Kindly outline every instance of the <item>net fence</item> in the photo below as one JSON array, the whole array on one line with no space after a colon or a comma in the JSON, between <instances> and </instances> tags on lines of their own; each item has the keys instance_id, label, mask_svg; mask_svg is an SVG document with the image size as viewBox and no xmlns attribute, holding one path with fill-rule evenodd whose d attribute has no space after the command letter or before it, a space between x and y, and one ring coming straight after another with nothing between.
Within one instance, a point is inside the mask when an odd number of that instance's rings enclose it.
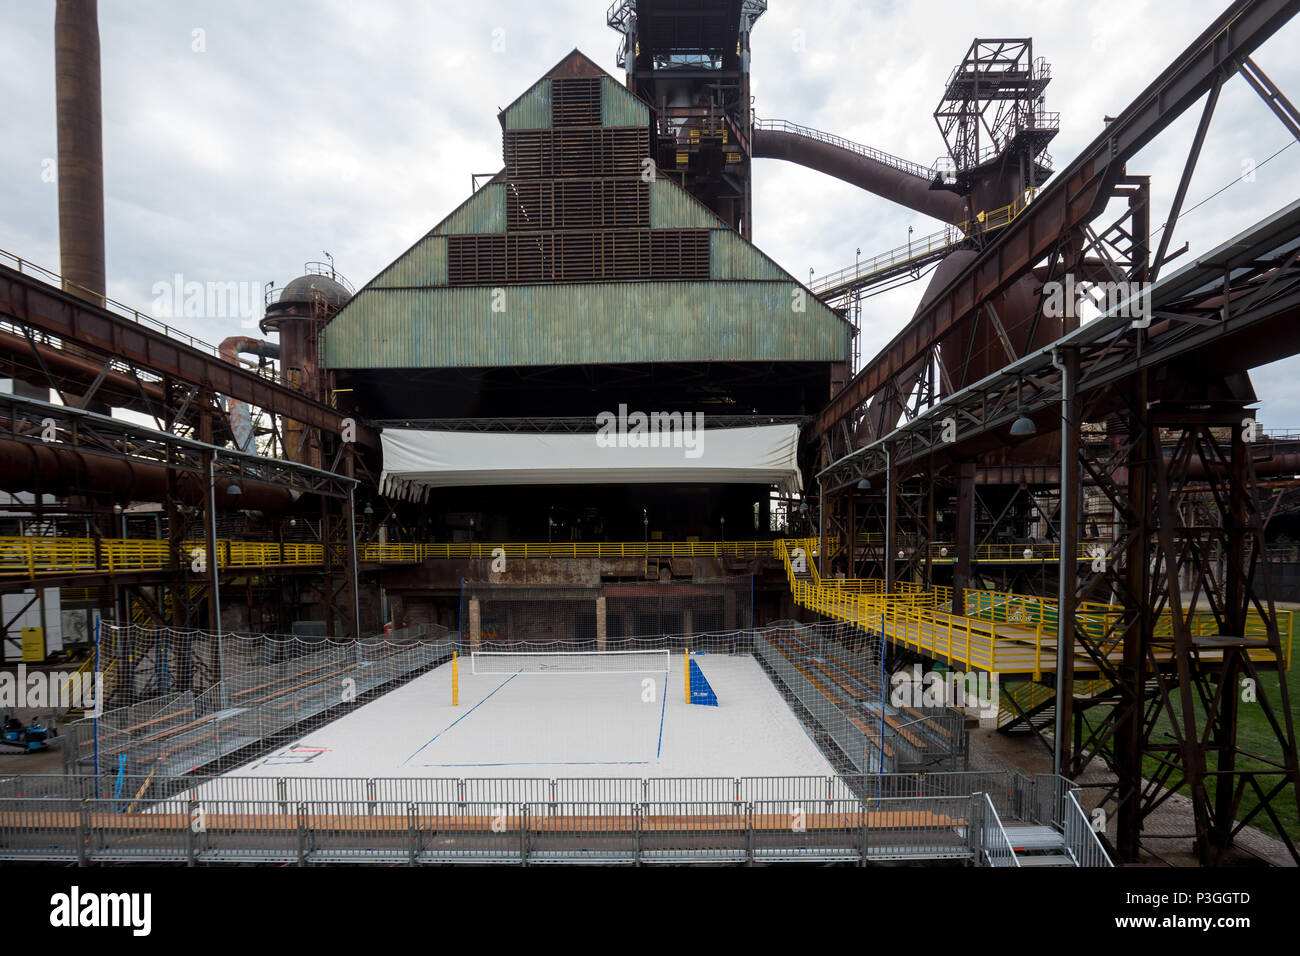
<instances>
[{"instance_id":1,"label":"net fence","mask_svg":"<svg viewBox=\"0 0 1300 956\"><path fill-rule=\"evenodd\" d=\"M454 633L429 635L421 629L409 629L371 640L343 641L275 635L225 634L131 625L102 624L98 657L103 699L98 713L70 722L65 729L65 766L74 771L113 769L123 773L180 774L206 767L292 729L299 734L331 720L369 694L387 689L446 661L459 644ZM144 696L161 688L164 693Z\"/></svg>"},{"instance_id":2,"label":"net fence","mask_svg":"<svg viewBox=\"0 0 1300 956\"><path fill-rule=\"evenodd\" d=\"M94 668L103 676L104 706L118 708L184 692L201 695L225 681L233 686L243 679L260 680L266 675L263 669L284 665L291 671L295 662L315 654L326 656L357 645L370 646L388 643L397 648L415 643L455 640L455 632L439 627L418 626L386 632L361 641L333 640L321 634L301 633L289 634L231 631L218 634L209 631L136 624L119 624L106 621L101 624Z\"/></svg>"},{"instance_id":3,"label":"net fence","mask_svg":"<svg viewBox=\"0 0 1300 956\"><path fill-rule=\"evenodd\" d=\"M754 631L754 652L802 719L823 752L839 758L845 773L884 773L964 765L968 751L964 713L949 707L928 708L894 704L881 637L841 621L812 624L783 622Z\"/></svg>"},{"instance_id":4,"label":"net fence","mask_svg":"<svg viewBox=\"0 0 1300 956\"><path fill-rule=\"evenodd\" d=\"M547 763L537 752L537 740L555 750L556 765L589 766L660 758L664 741L663 701L680 702L684 649L690 649L708 676L752 670L751 701L774 695L746 720L762 722L759 712L782 696L812 742L837 772L849 774L958 768L966 756L965 716L958 710L893 706L888 696L880 640L845 621L804 624L786 621L764 627L606 639L603 651L593 651L593 641L499 641L470 650L455 632L429 634L418 628L360 642L270 635L225 635L132 625L103 627L100 670L108 669L104 711L66 726L65 765L68 771L167 776L232 768L340 717L372 697L448 662L454 651L461 651L461 684L483 674L491 682L468 690L482 696L502 682L491 675L606 673L611 679L566 686L519 681L496 700L517 711L499 730L465 742L466 752L412 754L419 774L457 773L491 759L526 767ZM740 737L724 741L691 737L676 743L679 752L691 747L689 774L715 772L711 747L736 747ZM430 676L426 707L444 706L451 700L451 667ZM722 657L751 657L725 666Z\"/></svg>"},{"instance_id":5,"label":"net fence","mask_svg":"<svg viewBox=\"0 0 1300 956\"><path fill-rule=\"evenodd\" d=\"M622 640L647 635L685 635L749 629L753 626L753 578L747 575L714 579L630 582L587 587L574 585L542 587L464 581L460 601L460 630L469 645L495 650L498 644L559 641L588 650L612 649ZM682 641L674 648L681 651L686 645Z\"/></svg>"}]
</instances>

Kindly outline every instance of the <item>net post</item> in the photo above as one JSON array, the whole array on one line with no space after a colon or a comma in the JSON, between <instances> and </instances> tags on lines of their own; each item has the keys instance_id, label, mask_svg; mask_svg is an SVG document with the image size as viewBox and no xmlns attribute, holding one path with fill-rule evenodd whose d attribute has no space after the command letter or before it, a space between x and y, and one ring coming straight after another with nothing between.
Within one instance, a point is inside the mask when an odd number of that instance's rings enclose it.
<instances>
[{"instance_id":1,"label":"net post","mask_svg":"<svg viewBox=\"0 0 1300 956\"><path fill-rule=\"evenodd\" d=\"M458 706L458 661L457 652L453 650L451 679L452 689L452 707Z\"/></svg>"},{"instance_id":2,"label":"net post","mask_svg":"<svg viewBox=\"0 0 1300 956\"><path fill-rule=\"evenodd\" d=\"M686 656L682 661L683 668L681 673L681 677L686 689L686 704L690 705L690 648L686 648Z\"/></svg>"}]
</instances>

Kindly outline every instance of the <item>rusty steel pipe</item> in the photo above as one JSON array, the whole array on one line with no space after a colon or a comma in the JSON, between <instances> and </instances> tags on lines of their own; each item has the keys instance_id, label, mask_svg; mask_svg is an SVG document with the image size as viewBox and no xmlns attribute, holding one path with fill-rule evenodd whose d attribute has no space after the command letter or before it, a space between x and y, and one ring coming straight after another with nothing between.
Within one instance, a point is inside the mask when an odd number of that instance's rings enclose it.
<instances>
[{"instance_id":1,"label":"rusty steel pipe","mask_svg":"<svg viewBox=\"0 0 1300 956\"><path fill-rule=\"evenodd\" d=\"M93 495L119 502L165 501L168 492L167 469L164 465L120 459L81 451L68 446L40 445L0 438L0 490L59 495L81 495L93 488ZM229 495L230 478L218 477L216 481L216 503L219 510L247 509L276 512L291 508L299 496L290 489L243 477L238 479L241 495ZM177 495L185 504L203 505L208 493L206 473L177 472Z\"/></svg>"},{"instance_id":2,"label":"rusty steel pipe","mask_svg":"<svg viewBox=\"0 0 1300 956\"><path fill-rule=\"evenodd\" d=\"M929 182L917 176L851 150L796 133L777 130L755 129L752 141L753 157L778 159L802 165L834 177L918 212L952 224L962 223L970 218L966 202L955 193L943 190L931 190Z\"/></svg>"},{"instance_id":3,"label":"rusty steel pipe","mask_svg":"<svg viewBox=\"0 0 1300 956\"><path fill-rule=\"evenodd\" d=\"M6 332L0 332L0 354L8 354L15 359L35 353L52 372L63 375L83 386L94 382L102 370L103 363L97 360L73 354L66 349L39 342L30 342L19 336ZM111 371L104 374L99 393L110 392L133 403L139 399L142 390L150 399L162 403L166 398L161 383L141 380L125 373Z\"/></svg>"}]
</instances>

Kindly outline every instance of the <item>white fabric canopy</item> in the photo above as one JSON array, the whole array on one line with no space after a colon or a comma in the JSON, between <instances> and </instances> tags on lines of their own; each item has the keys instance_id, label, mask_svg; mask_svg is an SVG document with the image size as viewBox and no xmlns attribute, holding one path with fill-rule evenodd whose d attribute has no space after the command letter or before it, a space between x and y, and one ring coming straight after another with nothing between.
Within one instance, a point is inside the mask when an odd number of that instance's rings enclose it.
<instances>
[{"instance_id":1,"label":"white fabric canopy","mask_svg":"<svg viewBox=\"0 0 1300 956\"><path fill-rule=\"evenodd\" d=\"M797 458L799 426L784 424L657 434L624 430L599 434L562 434L457 432L386 428L382 433L383 467L380 490L388 496L422 501L435 486L691 483L777 484L789 494L802 490Z\"/></svg>"}]
</instances>

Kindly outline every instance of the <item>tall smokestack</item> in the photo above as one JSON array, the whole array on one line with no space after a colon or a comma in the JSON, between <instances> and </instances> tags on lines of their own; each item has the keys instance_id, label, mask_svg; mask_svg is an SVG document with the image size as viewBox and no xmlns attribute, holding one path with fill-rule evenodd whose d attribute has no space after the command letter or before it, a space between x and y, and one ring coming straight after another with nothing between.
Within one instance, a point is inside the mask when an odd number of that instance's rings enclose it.
<instances>
[{"instance_id":1,"label":"tall smokestack","mask_svg":"<svg viewBox=\"0 0 1300 956\"><path fill-rule=\"evenodd\" d=\"M97 0L57 0L55 16L55 45L60 264L65 290L100 303L106 290L105 261L100 45L97 18Z\"/></svg>"}]
</instances>

